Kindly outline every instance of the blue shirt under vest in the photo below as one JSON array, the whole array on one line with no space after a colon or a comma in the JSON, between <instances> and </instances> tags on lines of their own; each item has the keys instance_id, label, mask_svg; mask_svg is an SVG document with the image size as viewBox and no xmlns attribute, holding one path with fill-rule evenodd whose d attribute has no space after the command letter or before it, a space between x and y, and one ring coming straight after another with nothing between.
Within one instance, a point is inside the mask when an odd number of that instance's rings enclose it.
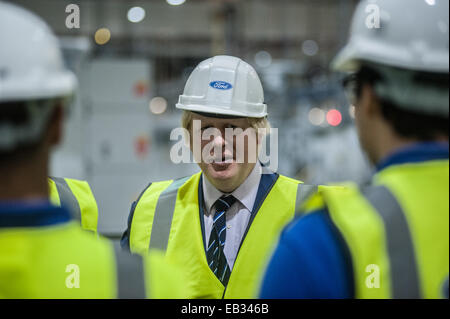
<instances>
[{"instance_id":1,"label":"blue shirt under vest","mask_svg":"<svg viewBox=\"0 0 450 319\"><path fill-rule=\"evenodd\" d=\"M34 227L49 226L67 222L71 220L70 212L65 208L52 205L47 199L41 199L43 200L0 201L0 231L5 228L20 227Z\"/></svg>"}]
</instances>

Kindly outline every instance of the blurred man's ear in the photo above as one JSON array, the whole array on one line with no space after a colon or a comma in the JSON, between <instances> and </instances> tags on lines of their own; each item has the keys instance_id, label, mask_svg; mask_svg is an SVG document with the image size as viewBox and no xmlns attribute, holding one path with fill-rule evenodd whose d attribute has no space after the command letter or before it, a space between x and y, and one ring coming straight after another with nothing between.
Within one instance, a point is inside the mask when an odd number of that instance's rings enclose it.
<instances>
[{"instance_id":1,"label":"blurred man's ear","mask_svg":"<svg viewBox=\"0 0 450 319\"><path fill-rule=\"evenodd\" d=\"M381 115L381 111L380 102L372 86L368 84L365 84L362 89L361 100L360 98L361 103L360 103L359 107L361 107L363 111L367 115L371 117L373 116L377 116Z\"/></svg>"},{"instance_id":2,"label":"blurred man's ear","mask_svg":"<svg viewBox=\"0 0 450 319\"><path fill-rule=\"evenodd\" d=\"M63 137L63 133L64 125L63 127L64 119L64 106L63 104L60 100L54 108L52 112L49 123L49 141L50 145L54 146L60 144L62 141Z\"/></svg>"}]
</instances>

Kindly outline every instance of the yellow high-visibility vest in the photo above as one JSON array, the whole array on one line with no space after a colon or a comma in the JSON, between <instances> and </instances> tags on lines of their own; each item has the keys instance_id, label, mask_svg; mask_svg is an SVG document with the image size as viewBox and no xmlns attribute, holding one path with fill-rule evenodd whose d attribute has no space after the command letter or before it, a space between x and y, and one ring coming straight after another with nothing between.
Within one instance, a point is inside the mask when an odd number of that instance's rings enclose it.
<instances>
[{"instance_id":1,"label":"yellow high-visibility vest","mask_svg":"<svg viewBox=\"0 0 450 319\"><path fill-rule=\"evenodd\" d=\"M88 183L84 181L66 178L48 177L51 203L57 206L61 206L62 205L69 209L74 219L80 222L83 229L89 230L95 233L97 232L98 218L98 209L96 201Z\"/></svg>"},{"instance_id":2,"label":"yellow high-visibility vest","mask_svg":"<svg viewBox=\"0 0 450 319\"><path fill-rule=\"evenodd\" d=\"M97 238L90 233L83 231L76 221L70 221L50 225L38 226L23 225L0 227L0 298L16 298L20 299L39 298L175 298L185 298L183 279L179 270L165 261L161 252L152 251L146 256L132 255L124 251L117 245L101 237ZM51 212L50 218L54 218L55 213Z\"/></svg>"},{"instance_id":3,"label":"yellow high-visibility vest","mask_svg":"<svg viewBox=\"0 0 450 319\"><path fill-rule=\"evenodd\" d=\"M350 251L354 276L355 298L437 298L448 297L449 253L449 160L434 160L417 163L411 163L389 166L375 175L371 187L361 188L349 183L344 188L324 189L306 201L305 209L310 212L326 207L330 214L331 219L341 233Z\"/></svg>"},{"instance_id":4,"label":"yellow high-visibility vest","mask_svg":"<svg viewBox=\"0 0 450 319\"><path fill-rule=\"evenodd\" d=\"M167 259L183 268L189 293L189 298L251 298L255 296L263 269L274 245L283 226L293 218L296 210L304 196L300 193L308 191L308 186L301 187L301 182L281 175L271 175L273 179L266 187L263 198L260 203L255 203L256 208L249 222L248 229L241 243L227 287L223 285L210 269L207 262L201 224L199 197L199 186L201 182L201 172L194 175L180 179L152 183L142 194L135 205L129 230L129 243L131 251L145 253L151 248L158 248L164 251ZM262 179L266 179L263 174Z\"/></svg>"}]
</instances>

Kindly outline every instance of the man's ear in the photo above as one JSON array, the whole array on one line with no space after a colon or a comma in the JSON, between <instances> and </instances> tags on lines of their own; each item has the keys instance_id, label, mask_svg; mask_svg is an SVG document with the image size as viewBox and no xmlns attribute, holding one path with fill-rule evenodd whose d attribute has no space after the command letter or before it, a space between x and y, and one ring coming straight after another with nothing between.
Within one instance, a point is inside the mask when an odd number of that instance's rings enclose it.
<instances>
[{"instance_id":1,"label":"man's ear","mask_svg":"<svg viewBox=\"0 0 450 319\"><path fill-rule=\"evenodd\" d=\"M362 89L362 97L363 103L361 103L365 109L366 114L370 116L377 116L381 114L380 102L372 86L367 84L365 84Z\"/></svg>"},{"instance_id":2,"label":"man's ear","mask_svg":"<svg viewBox=\"0 0 450 319\"><path fill-rule=\"evenodd\" d=\"M267 132L263 132L263 130L257 130L259 129L255 130L256 132L257 145L258 149L261 147L262 142L267 134Z\"/></svg>"},{"instance_id":3,"label":"man's ear","mask_svg":"<svg viewBox=\"0 0 450 319\"><path fill-rule=\"evenodd\" d=\"M53 109L50 117L49 124L49 141L52 146L57 145L61 143L63 138L63 134L64 112L64 106L62 102L58 102Z\"/></svg>"},{"instance_id":4,"label":"man's ear","mask_svg":"<svg viewBox=\"0 0 450 319\"><path fill-rule=\"evenodd\" d=\"M193 152L193 138L192 129L192 125L191 125L186 129L185 130L184 138L185 142L185 146L186 146L191 150L189 151Z\"/></svg>"}]
</instances>

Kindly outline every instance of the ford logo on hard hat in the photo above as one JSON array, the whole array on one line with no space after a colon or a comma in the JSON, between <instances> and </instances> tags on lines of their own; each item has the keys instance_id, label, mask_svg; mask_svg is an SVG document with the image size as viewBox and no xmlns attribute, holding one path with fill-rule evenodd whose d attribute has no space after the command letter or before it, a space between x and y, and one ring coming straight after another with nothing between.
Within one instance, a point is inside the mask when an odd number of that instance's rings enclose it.
<instances>
[{"instance_id":1,"label":"ford logo on hard hat","mask_svg":"<svg viewBox=\"0 0 450 319\"><path fill-rule=\"evenodd\" d=\"M232 88L232 85L230 83L223 81L214 81L210 83L210 86L213 88L221 90L228 90Z\"/></svg>"}]
</instances>

